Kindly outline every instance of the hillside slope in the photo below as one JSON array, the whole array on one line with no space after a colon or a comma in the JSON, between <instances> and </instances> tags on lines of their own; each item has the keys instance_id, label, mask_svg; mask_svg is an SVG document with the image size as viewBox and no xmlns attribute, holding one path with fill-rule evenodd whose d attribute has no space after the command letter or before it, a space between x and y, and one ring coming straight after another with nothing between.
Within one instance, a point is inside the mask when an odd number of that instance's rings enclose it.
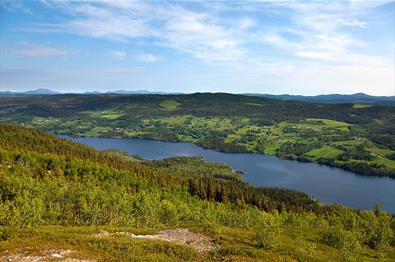
<instances>
[{"instance_id":1,"label":"hillside slope","mask_svg":"<svg viewBox=\"0 0 395 262\"><path fill-rule=\"evenodd\" d=\"M359 212L339 206L321 206L303 193L288 190L256 188L246 183L228 167L220 164L208 164L197 158L176 158L158 161L148 161L131 157L116 151L101 152L33 129L9 125L0 125L0 238L0 258L68 256L80 259L104 261L195 261L199 260L276 261L310 260L321 261L348 260L377 260L389 261L394 259L394 218L376 208L374 212L369 211ZM214 247L207 253L200 253L188 243L183 244L156 240L151 237L131 237L137 235L153 234L167 228L183 228L200 235ZM169 232L187 232L177 230Z\"/></svg>"},{"instance_id":2,"label":"hillside slope","mask_svg":"<svg viewBox=\"0 0 395 262\"><path fill-rule=\"evenodd\" d=\"M27 126L40 128L53 133L81 136L106 137L139 137L170 141L182 141L191 142L207 148L228 152L251 152L275 155L281 158L316 162L349 170L364 175L395 177L395 107L391 107L363 104L321 104L292 101L282 101L265 98L226 94L197 93L190 95L118 95L114 94L88 95L17 96L0 96L0 123L22 124Z\"/></svg>"}]
</instances>

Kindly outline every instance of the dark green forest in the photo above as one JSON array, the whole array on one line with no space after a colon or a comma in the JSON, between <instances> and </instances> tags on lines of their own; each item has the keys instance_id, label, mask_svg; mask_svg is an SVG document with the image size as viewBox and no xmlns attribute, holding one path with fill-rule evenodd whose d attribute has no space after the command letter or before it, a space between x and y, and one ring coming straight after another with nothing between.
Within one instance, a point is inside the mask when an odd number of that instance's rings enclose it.
<instances>
[{"instance_id":1,"label":"dark green forest","mask_svg":"<svg viewBox=\"0 0 395 262\"><path fill-rule=\"evenodd\" d=\"M206 163L199 157L186 158L180 157L150 161L115 151L101 151L54 136L38 130L14 125L0 125L0 239L0 250L15 250L24 247L33 252L42 243L49 248L65 245L88 257L97 258L101 261L124 261L151 259L162 261L199 260L280 261L345 261L376 260L391 261L395 258L394 245L395 218L377 207L371 211L359 211L336 205L322 205L305 194L297 191L271 188L257 188L243 181L240 175L227 166L219 163ZM177 245L140 240L132 241L115 237L108 240L97 240L92 234L104 229L112 231L153 232L159 229L178 227L188 228L212 237L217 245L215 251L202 255L188 249L181 249ZM138 253L121 251L134 249ZM141 256L137 259L133 254Z\"/></svg>"},{"instance_id":2,"label":"dark green forest","mask_svg":"<svg viewBox=\"0 0 395 262\"><path fill-rule=\"evenodd\" d=\"M89 95L68 95L34 96L22 95L0 96L0 123L17 124L38 128L55 134L67 134L75 136L147 138L168 141L182 141L191 142L206 148L227 152L251 152L275 155L283 159L292 159L300 161L309 161L342 168L363 175L395 177L395 161L392 157L395 153L395 107L375 105L351 104L324 104L295 101L282 101L259 97L227 94L223 93L197 93L189 95L121 95L111 94Z\"/></svg>"}]
</instances>

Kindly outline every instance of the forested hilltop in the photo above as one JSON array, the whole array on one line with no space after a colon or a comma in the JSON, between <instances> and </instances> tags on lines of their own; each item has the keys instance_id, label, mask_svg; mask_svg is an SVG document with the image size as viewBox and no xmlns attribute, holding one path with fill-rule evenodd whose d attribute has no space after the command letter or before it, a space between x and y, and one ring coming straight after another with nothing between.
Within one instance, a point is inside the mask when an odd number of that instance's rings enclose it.
<instances>
[{"instance_id":1,"label":"forested hilltop","mask_svg":"<svg viewBox=\"0 0 395 262\"><path fill-rule=\"evenodd\" d=\"M218 163L204 163L201 158L173 158L157 161L150 161L133 157L118 151L97 151L89 147L50 135L38 130L12 125L0 125L0 258L41 257L45 253L57 251L53 255L101 261L210 261L214 260L233 261L371 261L375 260L390 261L395 260L395 219L377 207L372 211L357 211L337 205L323 206L305 194L290 190L267 188L257 188L247 183L228 166ZM191 248L193 243L180 244L143 238L133 238L134 234L154 234L159 230L175 228L188 230L206 238L204 244L212 247L206 252Z\"/></svg>"},{"instance_id":2,"label":"forested hilltop","mask_svg":"<svg viewBox=\"0 0 395 262\"><path fill-rule=\"evenodd\" d=\"M395 177L395 107L391 107L366 104L325 104L272 100L267 98L217 93L198 93L190 95L118 95L114 94L88 95L72 95L30 96L24 95L0 96L0 123L24 124L25 126L36 127L54 133L78 136L148 138L169 141L187 141L212 149L228 152L252 152L269 154L288 159L296 159L300 161L311 161L343 168L364 175Z\"/></svg>"}]
</instances>

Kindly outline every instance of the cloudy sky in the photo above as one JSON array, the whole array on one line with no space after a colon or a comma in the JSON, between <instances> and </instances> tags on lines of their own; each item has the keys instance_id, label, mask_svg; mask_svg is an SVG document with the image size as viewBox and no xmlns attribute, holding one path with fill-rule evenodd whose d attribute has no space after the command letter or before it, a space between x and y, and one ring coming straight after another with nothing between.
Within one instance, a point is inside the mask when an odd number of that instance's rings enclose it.
<instances>
[{"instance_id":1,"label":"cloudy sky","mask_svg":"<svg viewBox=\"0 0 395 262\"><path fill-rule=\"evenodd\" d=\"M395 1L368 1L264 1L180 1L122 1L106 0L89 2L38 0L22 1L0 0L0 78L0 90L25 90L39 88L48 88L53 90L78 92L99 90L104 91L121 89L184 92L196 92L200 91L241 93L245 92L302 94L307 95L362 92L374 95L394 95L394 47Z\"/></svg>"}]
</instances>

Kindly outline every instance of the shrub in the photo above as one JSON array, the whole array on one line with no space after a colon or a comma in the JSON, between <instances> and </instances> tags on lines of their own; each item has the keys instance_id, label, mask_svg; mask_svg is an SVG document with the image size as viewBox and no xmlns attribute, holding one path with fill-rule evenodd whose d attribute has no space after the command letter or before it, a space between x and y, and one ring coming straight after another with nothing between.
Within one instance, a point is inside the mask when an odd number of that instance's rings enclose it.
<instances>
[{"instance_id":1,"label":"shrub","mask_svg":"<svg viewBox=\"0 0 395 262\"><path fill-rule=\"evenodd\" d=\"M359 256L360 251L360 247L361 247L356 234L342 229L338 227L328 227L323 233L322 239L324 243L328 245L336 248L340 251L341 257L343 261L357 261Z\"/></svg>"},{"instance_id":2,"label":"shrub","mask_svg":"<svg viewBox=\"0 0 395 262\"><path fill-rule=\"evenodd\" d=\"M361 246L355 234L352 234L347 232L347 235L346 233L340 249L340 253L343 261L358 261Z\"/></svg>"},{"instance_id":3,"label":"shrub","mask_svg":"<svg viewBox=\"0 0 395 262\"><path fill-rule=\"evenodd\" d=\"M290 255L293 255L297 257L299 261L317 261L314 259L317 255L315 253L316 245L308 241L305 241L302 237L298 236L294 241L298 243L292 251L294 252Z\"/></svg>"},{"instance_id":4,"label":"shrub","mask_svg":"<svg viewBox=\"0 0 395 262\"><path fill-rule=\"evenodd\" d=\"M4 241L5 240L9 239L10 235L9 237L9 234L6 229L2 226L0 226L0 240Z\"/></svg>"},{"instance_id":5,"label":"shrub","mask_svg":"<svg viewBox=\"0 0 395 262\"><path fill-rule=\"evenodd\" d=\"M168 200L162 200L161 203L161 222L165 224L175 225L177 224L179 220L176 207Z\"/></svg>"},{"instance_id":6,"label":"shrub","mask_svg":"<svg viewBox=\"0 0 395 262\"><path fill-rule=\"evenodd\" d=\"M378 249L383 246L390 245L391 241L394 236L393 231L391 227L391 218L388 214L382 213L377 207L375 213L368 211L362 212L360 216L361 219L359 227L359 230L361 234L362 242L370 247L374 249Z\"/></svg>"},{"instance_id":7,"label":"shrub","mask_svg":"<svg viewBox=\"0 0 395 262\"><path fill-rule=\"evenodd\" d=\"M256 234L255 234L253 238L254 244L256 248L265 249L272 249L275 245L278 239L278 235L280 234L280 229L278 225L276 224L272 224L266 226Z\"/></svg>"}]
</instances>

